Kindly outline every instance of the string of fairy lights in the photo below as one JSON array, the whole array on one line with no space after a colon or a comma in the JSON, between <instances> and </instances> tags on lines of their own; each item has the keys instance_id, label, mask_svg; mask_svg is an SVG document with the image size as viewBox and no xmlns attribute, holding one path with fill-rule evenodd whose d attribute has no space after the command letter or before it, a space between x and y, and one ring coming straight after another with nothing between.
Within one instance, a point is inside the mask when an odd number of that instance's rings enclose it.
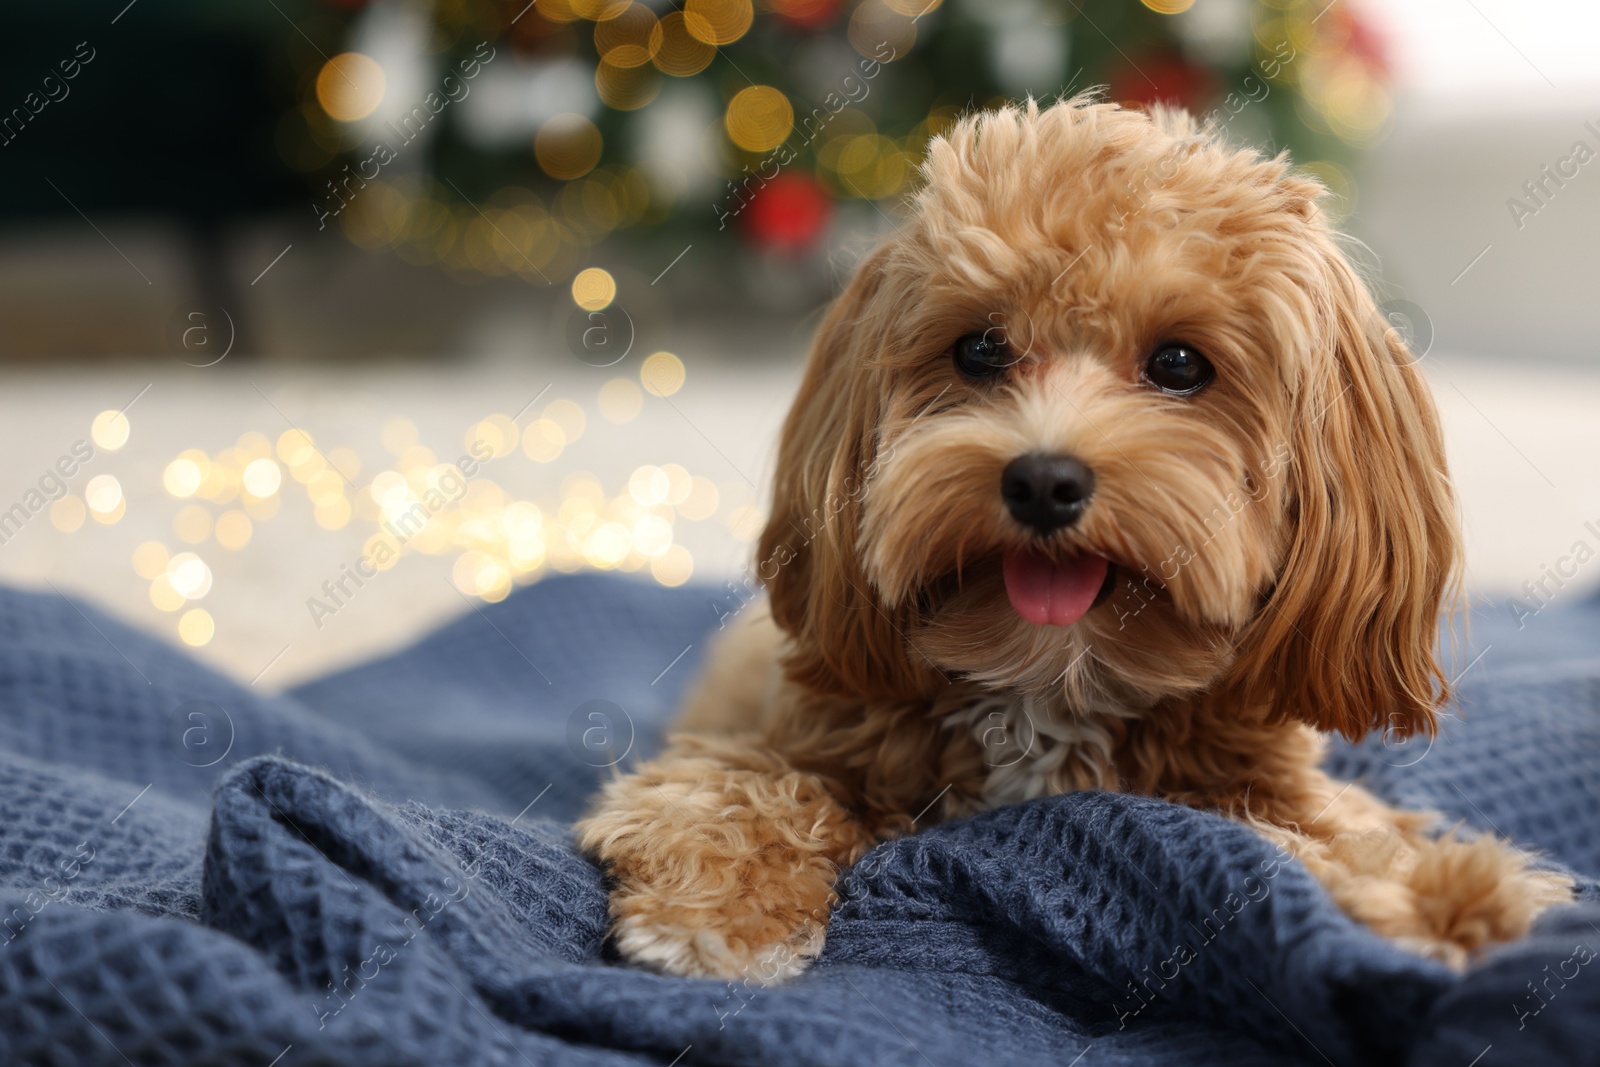
<instances>
[{"instance_id":1,"label":"string of fairy lights","mask_svg":"<svg viewBox=\"0 0 1600 1067\"><path fill-rule=\"evenodd\" d=\"M129 560L156 610L176 616L176 634L187 646L206 646L216 634L216 620L205 604L217 589L209 558L218 552L248 552L259 526L308 508L315 527L334 533L355 527L365 534L360 557L378 571L398 566L407 555L454 556L450 579L465 594L492 603L552 572L570 573L584 568L644 573L663 586L679 586L693 576L696 561L679 539L680 523L721 522L738 541L754 540L765 518L744 482L719 482L674 463L642 465L611 487L586 470L566 472L546 498L520 498L495 481L495 462L534 464L548 470L588 431L592 415L607 424L624 425L640 415L647 394L667 398L682 389L687 373L680 357L662 350L643 360L636 376L613 376L586 403L571 397L548 398L517 420L507 413L490 413L465 430L461 443L436 450L421 442L416 424L399 414L386 419L377 435L388 462L368 469L357 446L318 441L310 432L291 428L275 436L251 429L220 450L184 449L161 468L160 493L174 506L170 539L144 541L134 548ZM115 474L103 473L51 504L50 520L57 531L73 534L90 522L110 526L125 519L130 495ZM127 413L110 409L95 416L89 429L96 448L112 453L128 445L132 428ZM592 267L573 279L571 297L581 308L604 308L616 294L610 274ZM463 451L484 458L484 466L466 478L452 460Z\"/></svg>"}]
</instances>

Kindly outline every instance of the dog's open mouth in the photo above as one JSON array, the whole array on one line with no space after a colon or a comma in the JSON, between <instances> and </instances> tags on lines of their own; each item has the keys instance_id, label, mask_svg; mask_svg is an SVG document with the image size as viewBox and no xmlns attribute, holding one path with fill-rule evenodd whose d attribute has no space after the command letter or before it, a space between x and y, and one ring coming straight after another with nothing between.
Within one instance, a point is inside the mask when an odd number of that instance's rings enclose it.
<instances>
[{"instance_id":1,"label":"dog's open mouth","mask_svg":"<svg viewBox=\"0 0 1600 1067\"><path fill-rule=\"evenodd\" d=\"M1114 584L1114 566L1104 557L1086 554L1075 556L1065 560L1056 560L1039 553L1023 551L1006 553L1003 562L1004 585L1012 607L1022 619L1036 625L1068 626L1078 621L1109 594Z\"/></svg>"}]
</instances>

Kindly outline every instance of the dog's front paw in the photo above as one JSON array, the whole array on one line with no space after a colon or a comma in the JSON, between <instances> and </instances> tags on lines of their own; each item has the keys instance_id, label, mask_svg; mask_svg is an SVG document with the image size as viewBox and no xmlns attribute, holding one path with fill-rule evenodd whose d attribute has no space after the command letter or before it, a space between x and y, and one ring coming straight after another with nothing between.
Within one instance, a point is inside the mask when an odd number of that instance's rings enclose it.
<instances>
[{"instance_id":1,"label":"dog's front paw","mask_svg":"<svg viewBox=\"0 0 1600 1067\"><path fill-rule=\"evenodd\" d=\"M1548 908L1572 900L1573 882L1566 876L1532 867L1527 857L1507 842L1491 836L1462 837L1452 832L1439 837L1375 849L1369 839L1353 837L1336 841L1333 847L1357 871L1335 882L1335 895L1350 914L1407 948L1459 970L1492 946L1524 937L1538 915Z\"/></svg>"},{"instance_id":2,"label":"dog's front paw","mask_svg":"<svg viewBox=\"0 0 1600 1067\"><path fill-rule=\"evenodd\" d=\"M1573 880L1557 873L1533 868L1525 855L1503 840L1487 836L1464 840L1450 833L1422 847L1407 880L1422 928L1411 945L1423 953L1460 969L1484 949L1525 936L1537 916L1551 906L1572 902Z\"/></svg>"},{"instance_id":3,"label":"dog's front paw","mask_svg":"<svg viewBox=\"0 0 1600 1067\"><path fill-rule=\"evenodd\" d=\"M797 975L821 950L837 872L870 844L872 839L817 776L793 771L764 753L731 748L715 757L677 753L608 783L596 812L578 825L580 846L603 865L614 884L609 903L615 944L625 958L667 973L772 984Z\"/></svg>"},{"instance_id":4,"label":"dog's front paw","mask_svg":"<svg viewBox=\"0 0 1600 1067\"><path fill-rule=\"evenodd\" d=\"M619 886L609 901L614 921L613 934L618 951L629 960L669 974L718 978L768 986L797 976L821 951L826 936L823 920L798 911L799 900L792 900L775 909L771 900L763 902L741 895L714 902L691 903L680 900L663 900L653 891ZM820 913L825 914L828 897L819 897Z\"/></svg>"}]
</instances>

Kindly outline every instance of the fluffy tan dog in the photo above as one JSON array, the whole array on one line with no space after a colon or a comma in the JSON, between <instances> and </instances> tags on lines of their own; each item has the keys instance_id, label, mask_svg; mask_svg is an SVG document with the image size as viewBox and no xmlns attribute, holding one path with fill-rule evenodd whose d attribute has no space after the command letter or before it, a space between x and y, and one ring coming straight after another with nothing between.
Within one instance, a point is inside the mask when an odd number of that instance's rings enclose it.
<instances>
[{"instance_id":1,"label":"fluffy tan dog","mask_svg":"<svg viewBox=\"0 0 1600 1067\"><path fill-rule=\"evenodd\" d=\"M771 517L760 543L758 572L771 597L724 635L664 754L608 784L580 839L611 875L615 940L623 956L671 973L776 980L798 972L820 949L837 873L880 840L987 807L1091 787L1152 795L1243 820L1302 860L1348 914L1401 944L1460 966L1480 947L1515 938L1571 887L1496 838L1429 834L1435 815L1400 811L1321 772L1322 732L1430 734L1449 690L1434 654L1440 608L1454 596L1460 541L1437 420L1426 384L1340 250L1318 201L1325 189L1277 160L1229 147L1181 114L1134 112L1084 98L970 116L931 145L911 217L861 268L820 329L781 443Z\"/></svg>"}]
</instances>

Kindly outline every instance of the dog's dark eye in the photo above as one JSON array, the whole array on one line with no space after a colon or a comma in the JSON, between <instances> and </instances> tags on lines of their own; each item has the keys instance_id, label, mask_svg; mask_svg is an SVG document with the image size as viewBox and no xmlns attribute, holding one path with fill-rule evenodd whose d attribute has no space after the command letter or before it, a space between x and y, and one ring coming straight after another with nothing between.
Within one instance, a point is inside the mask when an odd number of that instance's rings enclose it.
<instances>
[{"instance_id":1,"label":"dog's dark eye","mask_svg":"<svg viewBox=\"0 0 1600 1067\"><path fill-rule=\"evenodd\" d=\"M984 332L965 335L956 341L952 350L952 356L955 367L964 376L974 379L988 378L1002 373L1013 364L1014 360L1001 332L992 329Z\"/></svg>"},{"instance_id":2,"label":"dog's dark eye","mask_svg":"<svg viewBox=\"0 0 1600 1067\"><path fill-rule=\"evenodd\" d=\"M1175 395L1191 395L1203 389L1214 378L1214 370L1210 362L1194 348L1183 344L1164 344L1153 353L1145 367L1144 378L1164 392Z\"/></svg>"}]
</instances>

